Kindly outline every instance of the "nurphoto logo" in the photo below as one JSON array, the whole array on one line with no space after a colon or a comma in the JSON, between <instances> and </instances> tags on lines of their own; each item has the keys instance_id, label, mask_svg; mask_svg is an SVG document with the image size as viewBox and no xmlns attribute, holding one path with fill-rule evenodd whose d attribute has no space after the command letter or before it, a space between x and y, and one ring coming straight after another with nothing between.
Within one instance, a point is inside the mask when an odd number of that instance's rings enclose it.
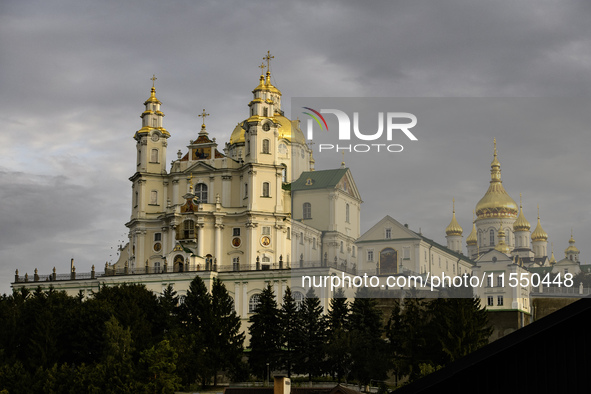
<instances>
[{"instance_id":1,"label":"nurphoto logo","mask_svg":"<svg viewBox=\"0 0 591 394\"><path fill-rule=\"evenodd\" d=\"M383 151L395 153L403 151L404 147L398 143L391 143L395 135L403 135L412 141L418 141L417 137L409 130L417 125L417 118L414 114L406 112L377 112L377 118L378 122L377 131L361 130L359 112L353 111L353 122L347 112L337 109L322 109L318 111L310 107L301 107L308 111L302 113L310 117L307 121L307 140L313 140L314 130L314 120L322 132L330 133L328 124L323 114L330 114L335 116L338 123L338 142L355 140L366 141L376 141L372 143L345 144L319 143L318 148L319 152L328 151L345 151L362 153ZM386 132L384 137L384 127Z\"/></svg>"}]
</instances>

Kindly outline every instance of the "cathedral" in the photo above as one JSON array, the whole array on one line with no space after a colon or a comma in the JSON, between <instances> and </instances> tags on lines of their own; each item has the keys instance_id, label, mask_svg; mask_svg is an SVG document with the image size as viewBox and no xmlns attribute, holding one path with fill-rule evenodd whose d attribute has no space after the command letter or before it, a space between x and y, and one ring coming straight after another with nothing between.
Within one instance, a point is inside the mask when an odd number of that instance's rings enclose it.
<instances>
[{"instance_id":1,"label":"cathedral","mask_svg":"<svg viewBox=\"0 0 591 394\"><path fill-rule=\"evenodd\" d=\"M131 176L131 216L125 225L129 229L127 245L120 245L118 261L87 273L78 273L72 260L69 274L56 274L23 276L16 272L13 288L53 287L73 295L88 296L102 286L133 282L142 284L159 295L170 284L182 297L195 276L200 276L209 289L216 276L226 285L245 329L249 316L257 306L259 294L268 285L273 286L279 305L287 286L291 287L296 301L301 302L306 291L302 283L294 280L304 274L346 277L365 274L378 276L382 285L388 276L481 276L487 279L486 285L473 289L490 311L519 313L521 325L526 324L531 313L531 295L544 290L534 285L512 287L503 282L512 274L520 275L588 272L591 265L582 266L572 233L563 259L557 261L552 250L548 255L548 234L543 230L539 214L533 231L522 210L504 189L495 139L488 189L475 208L472 229L466 240L466 254L463 245L463 230L456 218L454 202L451 222L445 230L447 245L442 245L387 215L362 235L360 231L360 211L362 200L350 170L342 163L340 168L316 170L313 155L297 120L288 119L281 108L282 93L271 81L270 61L273 57L267 52L267 62L253 91L245 119L238 122L228 142L220 146L216 140L216 132L207 130L205 109L200 115L200 130L167 166L167 146L174 133L164 128L162 104L156 95L155 76L141 116L141 124L133 136L137 149L136 170ZM326 309L333 290L325 286L315 290ZM353 297L356 288L345 288L348 297ZM389 286L377 286L386 292Z\"/></svg>"}]
</instances>

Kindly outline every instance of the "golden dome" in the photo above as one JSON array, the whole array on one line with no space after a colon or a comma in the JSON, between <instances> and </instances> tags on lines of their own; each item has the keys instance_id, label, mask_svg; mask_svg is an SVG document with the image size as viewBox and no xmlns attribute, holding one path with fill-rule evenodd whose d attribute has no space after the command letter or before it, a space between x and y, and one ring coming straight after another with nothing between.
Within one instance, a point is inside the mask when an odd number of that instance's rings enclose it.
<instances>
[{"instance_id":1,"label":"golden dome","mask_svg":"<svg viewBox=\"0 0 591 394\"><path fill-rule=\"evenodd\" d=\"M537 225L534 231L531 235L532 242L533 241L547 241L548 237L548 235L543 229L540 222L539 209L539 205L538 207L538 212Z\"/></svg>"},{"instance_id":2,"label":"golden dome","mask_svg":"<svg viewBox=\"0 0 591 394\"><path fill-rule=\"evenodd\" d=\"M513 226L514 232L525 231L529 231L531 227L530 223L527 221L523 214L522 206L521 201L521 192L520 194L520 211L519 215L517 219L513 224Z\"/></svg>"},{"instance_id":3,"label":"golden dome","mask_svg":"<svg viewBox=\"0 0 591 394\"><path fill-rule=\"evenodd\" d=\"M292 121L285 117L286 116L276 114L272 119L279 125L278 130L280 139L284 139L293 143L305 144L306 142L304 135L299 126L299 121ZM233 131L230 138L230 144L243 143L245 142L245 132L244 125L246 121L243 121L238 124ZM257 121L260 117L256 118L252 117L247 120L250 121Z\"/></svg>"},{"instance_id":4,"label":"golden dome","mask_svg":"<svg viewBox=\"0 0 591 394\"><path fill-rule=\"evenodd\" d=\"M453 201L453 208L452 219L449 225L447 226L446 231L446 235L449 236L462 236L463 230L461 226L459 224L456 219L455 212L455 198Z\"/></svg>"},{"instance_id":5,"label":"golden dome","mask_svg":"<svg viewBox=\"0 0 591 394\"><path fill-rule=\"evenodd\" d=\"M245 129L243 128L244 122L240 122L235 128L232 133L229 142L230 144L243 143L245 142Z\"/></svg>"},{"instance_id":6,"label":"golden dome","mask_svg":"<svg viewBox=\"0 0 591 394\"><path fill-rule=\"evenodd\" d=\"M152 87L151 90L151 94L149 98L144 102L144 105L147 105L148 103L152 103L163 104L156 98L155 93L155 87Z\"/></svg>"},{"instance_id":7,"label":"golden dome","mask_svg":"<svg viewBox=\"0 0 591 394\"><path fill-rule=\"evenodd\" d=\"M490 218L516 218L518 213L517 203L508 195L502 184L501 177L500 164L497 158L496 139L494 141L494 158L491 164L491 179L489 188L483 197L476 206L476 214L479 219Z\"/></svg>"},{"instance_id":8,"label":"golden dome","mask_svg":"<svg viewBox=\"0 0 591 394\"><path fill-rule=\"evenodd\" d=\"M566 250L565 248L565 255L567 255L570 253L575 253L577 254L581 252L576 247L574 238L572 234L572 229L571 231L571 237L569 240L569 248L568 246Z\"/></svg>"}]
</instances>

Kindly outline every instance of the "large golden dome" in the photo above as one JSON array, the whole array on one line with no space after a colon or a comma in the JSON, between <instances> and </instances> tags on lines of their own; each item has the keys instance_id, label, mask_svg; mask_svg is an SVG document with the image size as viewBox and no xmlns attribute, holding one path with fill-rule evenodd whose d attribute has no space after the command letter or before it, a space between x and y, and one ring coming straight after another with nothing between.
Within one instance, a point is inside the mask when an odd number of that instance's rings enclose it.
<instances>
[{"instance_id":1,"label":"large golden dome","mask_svg":"<svg viewBox=\"0 0 591 394\"><path fill-rule=\"evenodd\" d=\"M280 125L278 129L280 139L284 139L293 143L305 144L305 138L303 133L300 128L298 120L292 121L285 117L285 116L277 114L271 119ZM245 131L244 126L245 120L236 126L230 137L230 144L243 143L245 142Z\"/></svg>"},{"instance_id":2,"label":"large golden dome","mask_svg":"<svg viewBox=\"0 0 591 394\"><path fill-rule=\"evenodd\" d=\"M492 218L517 218L518 212L518 208L516 203L508 194L505 190L502 184L501 177L500 163L497 158L496 139L494 140L494 158L491 164L491 179L489 188L483 197L476 206L476 214L479 219Z\"/></svg>"}]
</instances>

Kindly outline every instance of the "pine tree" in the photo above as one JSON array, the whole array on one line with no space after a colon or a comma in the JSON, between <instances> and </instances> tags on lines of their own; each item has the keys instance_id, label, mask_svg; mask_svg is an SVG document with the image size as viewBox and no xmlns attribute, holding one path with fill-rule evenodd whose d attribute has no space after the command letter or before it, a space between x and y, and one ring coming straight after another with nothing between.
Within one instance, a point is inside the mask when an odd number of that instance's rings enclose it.
<instances>
[{"instance_id":1,"label":"pine tree","mask_svg":"<svg viewBox=\"0 0 591 394\"><path fill-rule=\"evenodd\" d=\"M300 325L298 308L292 295L291 289L288 286L284 295L282 307L280 311L281 343L282 350L281 355L281 361L282 367L286 369L288 377L291 377L292 370L294 365L294 361L296 357L295 353Z\"/></svg>"},{"instance_id":2,"label":"pine tree","mask_svg":"<svg viewBox=\"0 0 591 394\"><path fill-rule=\"evenodd\" d=\"M340 287L335 293L330 302L330 309L327 315L327 335L325 348L326 358L326 365L325 370L338 380L339 383L345 378L351 369L350 341L351 341L349 330L349 306L343 291Z\"/></svg>"},{"instance_id":3,"label":"pine tree","mask_svg":"<svg viewBox=\"0 0 591 394\"><path fill-rule=\"evenodd\" d=\"M213 377L214 385L217 385L217 372L223 370L235 370L239 368L243 351L243 347L245 336L241 331L240 326L241 326L240 317L236 314L233 301L224 284L218 278L214 278L212 286L211 296L211 317L206 334L206 343L208 344L207 355L208 362L213 372Z\"/></svg>"},{"instance_id":4,"label":"pine tree","mask_svg":"<svg viewBox=\"0 0 591 394\"><path fill-rule=\"evenodd\" d=\"M280 365L280 354L281 336L279 312L272 287L269 283L260 295L257 308L249 319L250 326L249 331L251 337L249 347L250 351L249 358L249 363L251 367L251 371L257 376L264 377L267 372L267 363L270 371L276 370Z\"/></svg>"},{"instance_id":5,"label":"pine tree","mask_svg":"<svg viewBox=\"0 0 591 394\"><path fill-rule=\"evenodd\" d=\"M323 309L318 298L315 293L313 288L310 288L306 295L299 313L300 327L297 344L296 351L298 361L296 370L301 373L308 374L310 380L315 376L319 376L322 371L322 365L325 357L323 353L326 334L326 326L324 317L322 315Z\"/></svg>"},{"instance_id":6,"label":"pine tree","mask_svg":"<svg viewBox=\"0 0 591 394\"><path fill-rule=\"evenodd\" d=\"M377 308L377 302L374 298L369 298L370 294L367 288L361 287L357 292L356 296L351 308L350 321L352 375L363 385L369 384L370 380L382 380L386 378L386 373L389 368L389 364L387 360L386 345L385 341L381 337L383 330L382 315L381 311Z\"/></svg>"}]
</instances>

